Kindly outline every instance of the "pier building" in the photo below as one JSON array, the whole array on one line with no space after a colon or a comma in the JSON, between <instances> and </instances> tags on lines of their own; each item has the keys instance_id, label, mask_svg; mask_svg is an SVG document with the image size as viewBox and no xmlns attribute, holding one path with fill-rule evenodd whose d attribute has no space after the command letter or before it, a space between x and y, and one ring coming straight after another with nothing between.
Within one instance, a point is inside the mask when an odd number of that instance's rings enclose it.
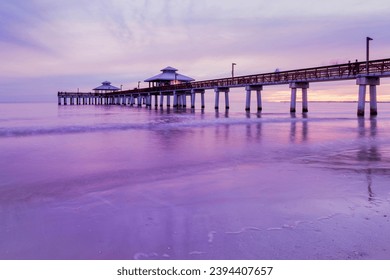
<instances>
[{"instance_id":1,"label":"pier building","mask_svg":"<svg viewBox=\"0 0 390 280\"><path fill-rule=\"evenodd\" d=\"M94 92L97 93L108 93L115 92L120 90L121 89L112 85L111 86L111 82L107 81L105 81L101 83L103 84L93 89Z\"/></svg>"}]
</instances>

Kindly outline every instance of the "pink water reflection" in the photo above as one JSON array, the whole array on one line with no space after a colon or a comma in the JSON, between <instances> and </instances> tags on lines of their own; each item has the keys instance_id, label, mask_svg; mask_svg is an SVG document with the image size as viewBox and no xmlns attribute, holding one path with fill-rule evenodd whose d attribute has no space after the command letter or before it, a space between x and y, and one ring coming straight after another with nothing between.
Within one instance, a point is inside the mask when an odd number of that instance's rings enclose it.
<instances>
[{"instance_id":1,"label":"pink water reflection","mask_svg":"<svg viewBox=\"0 0 390 280\"><path fill-rule=\"evenodd\" d=\"M23 134L20 128L9 123L8 134L3 133L1 138L0 229L0 258L5 259L383 259L389 258L389 191L388 187L390 154L389 119L386 115L377 119L331 118L332 114L312 113L307 116L284 114L282 109L276 114L248 115L233 112L228 114L200 113L178 114L156 111L88 108L81 110L66 108L54 116L32 117L30 129ZM83 120L78 124L74 122L79 112Z\"/></svg>"}]
</instances>

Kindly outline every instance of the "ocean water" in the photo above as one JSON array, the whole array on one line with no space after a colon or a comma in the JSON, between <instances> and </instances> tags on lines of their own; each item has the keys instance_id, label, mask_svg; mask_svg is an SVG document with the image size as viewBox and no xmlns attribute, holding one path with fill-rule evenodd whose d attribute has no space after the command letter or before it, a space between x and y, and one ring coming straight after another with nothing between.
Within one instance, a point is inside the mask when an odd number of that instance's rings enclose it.
<instances>
[{"instance_id":1,"label":"ocean water","mask_svg":"<svg viewBox=\"0 0 390 280\"><path fill-rule=\"evenodd\" d=\"M309 114L289 114L289 103L266 103L261 114L244 112L242 103L228 111L215 111L210 104L204 109L152 109L117 106L31 104L0 104L0 259L390 259L390 103L380 103L378 117L356 118L356 103L309 103Z\"/></svg>"}]
</instances>

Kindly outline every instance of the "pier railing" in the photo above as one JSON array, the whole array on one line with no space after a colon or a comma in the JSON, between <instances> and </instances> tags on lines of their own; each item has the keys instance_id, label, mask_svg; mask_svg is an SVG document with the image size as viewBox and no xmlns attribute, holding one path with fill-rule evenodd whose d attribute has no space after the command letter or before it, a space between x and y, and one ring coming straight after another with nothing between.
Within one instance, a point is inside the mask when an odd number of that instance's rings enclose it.
<instances>
[{"instance_id":1,"label":"pier railing","mask_svg":"<svg viewBox=\"0 0 390 280\"><path fill-rule=\"evenodd\" d=\"M312 82L317 82L335 80L342 80L355 79L360 75L365 75L369 74L382 76L385 75L390 76L390 58L387 59L375 60L369 62L369 67L367 72L365 61L316 67L295 70L283 71L278 71L267 73L241 76L199 81L195 81L190 83L186 83L148 88L136 89L118 92L118 94L123 93L145 93L165 91L201 89L208 89L216 87L241 87L254 84L265 85L286 84L299 81Z\"/></svg>"}]
</instances>

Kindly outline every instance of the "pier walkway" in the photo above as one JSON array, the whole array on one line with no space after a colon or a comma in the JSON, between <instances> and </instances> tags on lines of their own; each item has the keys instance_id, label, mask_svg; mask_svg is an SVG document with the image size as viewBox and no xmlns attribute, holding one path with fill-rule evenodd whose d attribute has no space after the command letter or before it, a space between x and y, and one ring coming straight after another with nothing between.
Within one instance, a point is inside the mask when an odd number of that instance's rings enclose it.
<instances>
[{"instance_id":1,"label":"pier walkway","mask_svg":"<svg viewBox=\"0 0 390 280\"><path fill-rule=\"evenodd\" d=\"M296 112L296 103L297 89L301 89L302 93L302 112L308 112L308 92L309 84L315 82L327 82L345 80L356 80L356 84L359 86L358 93L358 103L357 114L363 117L366 98L366 87L369 86L370 106L370 115L377 115L377 93L376 86L380 84L380 78L390 77L390 58L377 60L355 62L293 70L241 76L200 81L171 85L135 89L111 92L107 93L58 92L58 105L77 104L96 104L142 106L152 107L153 98L155 107L163 106L166 97L166 106L171 107L171 97L173 97L173 107L187 107L187 96L190 96L191 108L195 108L195 100L196 94L200 94L201 98L201 108L205 108L205 102L204 95L207 90L213 90L215 94L215 109L219 109L219 99L220 93L225 93L225 108L229 110L229 88L244 87L246 94L245 103L245 110L249 111L251 102L251 92L256 90L257 100L257 110L262 111L262 103L261 92L265 86L280 85L287 84L291 90L290 112Z\"/></svg>"}]
</instances>

